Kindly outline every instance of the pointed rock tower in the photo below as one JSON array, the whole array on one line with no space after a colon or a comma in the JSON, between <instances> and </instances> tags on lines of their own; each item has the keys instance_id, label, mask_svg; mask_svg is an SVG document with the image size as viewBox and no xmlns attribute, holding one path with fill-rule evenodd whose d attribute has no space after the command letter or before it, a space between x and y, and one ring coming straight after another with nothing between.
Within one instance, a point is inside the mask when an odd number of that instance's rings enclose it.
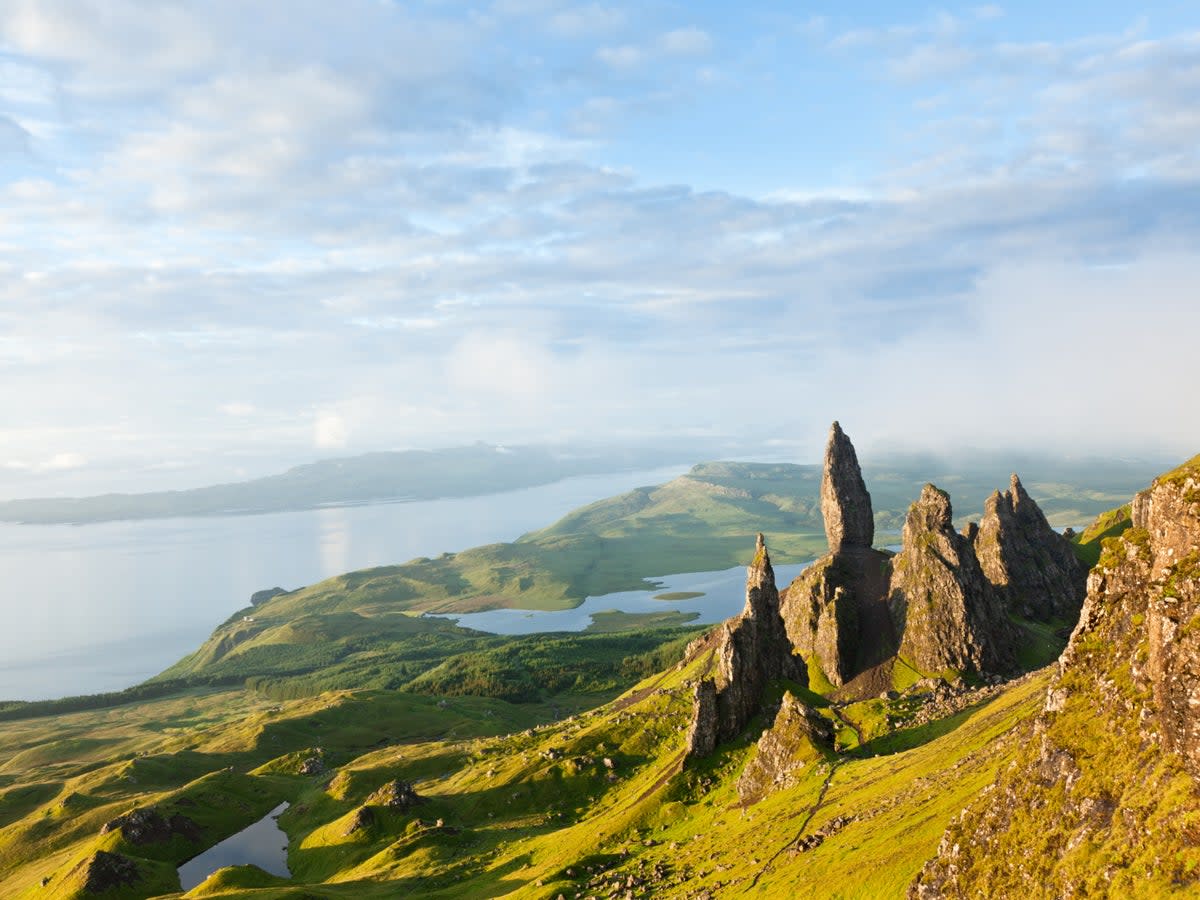
<instances>
[{"instance_id":1,"label":"pointed rock tower","mask_svg":"<svg viewBox=\"0 0 1200 900\"><path fill-rule=\"evenodd\" d=\"M931 484L926 484L919 499L910 507L903 530L901 552L894 558L889 600L893 618L903 636L898 653L919 670L932 673L950 670L980 674L1012 669L1014 637L998 595L985 576L969 539L955 532L952 523L952 508L948 494Z\"/></svg>"},{"instance_id":2,"label":"pointed rock tower","mask_svg":"<svg viewBox=\"0 0 1200 900\"><path fill-rule=\"evenodd\" d=\"M696 687L693 716L688 736L689 755L703 755L711 751L717 742L737 736L761 709L764 691L769 681L786 678L807 686L807 676L802 660L794 656L780 613L779 594L764 537L759 533L752 563L747 569L746 602L742 614L722 624L716 634L714 655L717 671L716 680L703 679Z\"/></svg>"},{"instance_id":3,"label":"pointed rock tower","mask_svg":"<svg viewBox=\"0 0 1200 900\"><path fill-rule=\"evenodd\" d=\"M874 536L874 522L870 495L865 486L855 450L850 440L838 422L832 424L825 452L823 473L820 492L821 509L830 553L835 555L846 548L871 548Z\"/></svg>"},{"instance_id":4,"label":"pointed rock tower","mask_svg":"<svg viewBox=\"0 0 1200 900\"><path fill-rule=\"evenodd\" d=\"M1086 589L1086 569L1076 558L1067 541L1050 526L1041 510L1026 492L1017 475L1013 473L1009 490L1003 493L996 491L986 501L984 516L973 539L976 554L986 577L996 588L1008 609L1025 617L1048 621L1056 619L1074 620L1080 609Z\"/></svg>"},{"instance_id":5,"label":"pointed rock tower","mask_svg":"<svg viewBox=\"0 0 1200 900\"><path fill-rule=\"evenodd\" d=\"M854 448L838 422L833 422L826 447L821 492L821 508L830 551L792 582L784 594L783 613L789 637L798 651L806 657L814 657L828 680L835 685L842 685L861 672L885 660L895 649L895 635L885 601L889 566L887 555L873 549L874 524L870 496L866 489Z\"/></svg>"}]
</instances>

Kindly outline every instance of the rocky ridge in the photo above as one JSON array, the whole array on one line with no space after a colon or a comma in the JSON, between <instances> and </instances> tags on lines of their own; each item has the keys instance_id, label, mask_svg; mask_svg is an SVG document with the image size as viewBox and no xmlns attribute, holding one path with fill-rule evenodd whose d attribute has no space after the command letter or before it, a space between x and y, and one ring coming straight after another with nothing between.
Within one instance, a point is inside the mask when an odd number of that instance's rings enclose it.
<instances>
[{"instance_id":1,"label":"rocky ridge","mask_svg":"<svg viewBox=\"0 0 1200 900\"><path fill-rule=\"evenodd\" d=\"M1008 492L992 494L983 521L960 534L953 529L950 496L928 483L907 514L900 551L894 558L870 546L874 535L871 502L853 445L837 421L832 423L825 453L820 502L831 551L799 575L782 593L777 590L762 534L748 576L746 610L688 648L688 659L712 651L718 675L694 685L694 714L688 733L688 754L698 757L741 732L762 706L763 690L769 681L790 677L807 685L807 667L813 664L847 698L861 699L891 687L896 654L920 673L988 678L1015 673L1018 635L1008 616L1014 605L1035 610L1047 620L1068 616L1082 592L1078 565L1066 540L1055 533L1014 474Z\"/></svg>"},{"instance_id":2,"label":"rocky ridge","mask_svg":"<svg viewBox=\"0 0 1200 900\"><path fill-rule=\"evenodd\" d=\"M911 898L969 897L984 893L1007 896L1156 896L1195 894L1200 884L1200 690L1200 456L1159 479L1133 502L1133 526L1120 537L1107 538L1101 559L1088 578L1083 610L1039 714L1012 766L949 826L934 858L923 869L908 892Z\"/></svg>"}]
</instances>

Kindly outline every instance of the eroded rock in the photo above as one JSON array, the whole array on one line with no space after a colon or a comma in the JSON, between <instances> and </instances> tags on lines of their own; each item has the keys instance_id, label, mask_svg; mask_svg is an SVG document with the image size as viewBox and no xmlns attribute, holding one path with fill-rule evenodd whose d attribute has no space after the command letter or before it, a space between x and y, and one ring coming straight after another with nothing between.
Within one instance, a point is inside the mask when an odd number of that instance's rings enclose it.
<instances>
[{"instance_id":1,"label":"eroded rock","mask_svg":"<svg viewBox=\"0 0 1200 900\"><path fill-rule=\"evenodd\" d=\"M902 533L902 549L893 560L888 602L898 631L902 634L899 654L922 672L970 672L979 674L1007 671L1014 667L1014 636L999 597L983 573L970 541L953 529L950 495L928 483L917 501L910 507Z\"/></svg>"},{"instance_id":2,"label":"eroded rock","mask_svg":"<svg viewBox=\"0 0 1200 900\"><path fill-rule=\"evenodd\" d=\"M367 798L367 804L393 809L406 810L427 802L426 798L419 796L411 783L399 780L392 780L383 785Z\"/></svg>"},{"instance_id":3,"label":"eroded rock","mask_svg":"<svg viewBox=\"0 0 1200 900\"><path fill-rule=\"evenodd\" d=\"M1160 478L1133 502L1133 525L1120 536L1106 539L1100 560L1090 574L1080 618L1048 688L1041 712L1020 738L1017 758L947 829L936 854L915 879L908 896L927 899L972 896L1182 896L1200 893L1200 854L1194 822L1200 820L1200 456Z\"/></svg>"},{"instance_id":4,"label":"eroded rock","mask_svg":"<svg viewBox=\"0 0 1200 900\"><path fill-rule=\"evenodd\" d=\"M760 709L763 691L769 681L786 677L807 684L807 674L793 653L780 612L779 596L764 537L758 534L753 562L748 569L745 607L741 615L721 626L716 653L717 677L717 715L719 739L728 739L738 734Z\"/></svg>"},{"instance_id":5,"label":"eroded rock","mask_svg":"<svg viewBox=\"0 0 1200 900\"><path fill-rule=\"evenodd\" d=\"M100 833L104 835L120 828L124 837L129 843L139 846L169 841L174 835L180 835L191 841L198 841L203 837L198 824L187 816L176 814L167 819L154 806L131 811L104 824Z\"/></svg>"},{"instance_id":6,"label":"eroded rock","mask_svg":"<svg viewBox=\"0 0 1200 900\"><path fill-rule=\"evenodd\" d=\"M743 803L754 803L773 791L789 787L804 767L826 760L833 748L833 733L827 721L788 691L784 696L774 722L758 741L755 755L747 765L737 783L737 791Z\"/></svg>"},{"instance_id":7,"label":"eroded rock","mask_svg":"<svg viewBox=\"0 0 1200 900\"><path fill-rule=\"evenodd\" d=\"M143 879L135 861L123 855L104 851L97 851L84 862L84 893L100 894L119 888L135 884Z\"/></svg>"},{"instance_id":8,"label":"eroded rock","mask_svg":"<svg viewBox=\"0 0 1200 900\"><path fill-rule=\"evenodd\" d=\"M820 493L822 514L830 552L835 553L847 547L871 548L874 537L874 522L870 496L865 486L854 447L836 421L832 424L826 448Z\"/></svg>"},{"instance_id":9,"label":"eroded rock","mask_svg":"<svg viewBox=\"0 0 1200 900\"><path fill-rule=\"evenodd\" d=\"M984 515L976 530L967 536L973 543L982 570L1009 609L1026 617L1047 621L1054 619L1075 620L1086 590L1086 571L1073 552L1067 539L1055 532L1036 503L1026 492L1017 475L1012 474L1009 491L993 493L986 502Z\"/></svg>"}]
</instances>

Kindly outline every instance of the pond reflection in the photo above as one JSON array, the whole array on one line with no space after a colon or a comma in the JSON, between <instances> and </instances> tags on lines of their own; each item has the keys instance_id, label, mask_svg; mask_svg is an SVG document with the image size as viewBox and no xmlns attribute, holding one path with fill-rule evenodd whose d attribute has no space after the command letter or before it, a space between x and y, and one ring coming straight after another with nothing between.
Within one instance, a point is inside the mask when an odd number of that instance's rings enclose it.
<instances>
[{"instance_id":1,"label":"pond reflection","mask_svg":"<svg viewBox=\"0 0 1200 900\"><path fill-rule=\"evenodd\" d=\"M179 867L179 874L183 890L187 891L201 883L217 870L229 866L252 864L269 873L283 877L290 877L290 871L287 865L287 836L278 826L277 819L288 807L289 803L284 802L258 821L216 845Z\"/></svg>"}]
</instances>

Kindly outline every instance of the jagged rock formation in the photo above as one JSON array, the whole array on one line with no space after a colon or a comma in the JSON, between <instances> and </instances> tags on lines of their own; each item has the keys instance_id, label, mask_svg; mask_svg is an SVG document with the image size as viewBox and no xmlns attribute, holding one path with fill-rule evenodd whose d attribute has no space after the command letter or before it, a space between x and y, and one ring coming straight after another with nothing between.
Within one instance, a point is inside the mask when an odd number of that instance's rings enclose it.
<instances>
[{"instance_id":1,"label":"jagged rock formation","mask_svg":"<svg viewBox=\"0 0 1200 900\"><path fill-rule=\"evenodd\" d=\"M827 759L832 752L833 734L830 725L817 712L800 701L790 692L786 692L772 727L765 731L758 742L755 756L747 765L736 785L739 796L744 804L754 803L773 791L785 788L792 784L796 775L806 766Z\"/></svg>"},{"instance_id":2,"label":"jagged rock formation","mask_svg":"<svg viewBox=\"0 0 1200 900\"><path fill-rule=\"evenodd\" d=\"M1038 506L1026 492L1017 475L1013 473L1009 490L1003 493L996 491L986 501L984 518L968 537L972 542L984 574L995 587L1008 609L1026 617L1047 621L1054 619L1075 619L1085 594L1086 572L1073 553L1067 540L1053 530Z\"/></svg>"},{"instance_id":3,"label":"jagged rock formation","mask_svg":"<svg viewBox=\"0 0 1200 900\"><path fill-rule=\"evenodd\" d=\"M806 674L793 653L780 612L779 595L763 535L758 534L753 564L748 568L745 608L741 616L722 625L716 651L717 675L717 717L719 739L727 739L737 735L760 709L763 690L771 679L789 678L807 684Z\"/></svg>"},{"instance_id":4,"label":"jagged rock formation","mask_svg":"<svg viewBox=\"0 0 1200 900\"><path fill-rule=\"evenodd\" d=\"M807 569L785 590L782 609L788 635L798 652L806 657L814 656L828 679L835 685L842 685L867 668L878 663L895 651L895 635L885 602L889 557L871 547L874 529L870 496L865 487L854 447L837 422L833 423L827 445L821 491L821 505L830 552Z\"/></svg>"},{"instance_id":5,"label":"jagged rock formation","mask_svg":"<svg viewBox=\"0 0 1200 900\"><path fill-rule=\"evenodd\" d=\"M371 794L367 799L366 804L395 809L406 810L429 801L418 794L411 783L399 780L393 780L388 782Z\"/></svg>"},{"instance_id":6,"label":"jagged rock formation","mask_svg":"<svg viewBox=\"0 0 1200 900\"><path fill-rule=\"evenodd\" d=\"M953 530L949 496L928 484L905 520L902 551L893 559L871 547L874 529L871 502L852 443L835 421L826 448L820 499L830 551L778 593L761 534L748 581L746 611L688 647L687 659L712 651L717 664L716 680L695 686L694 715L687 742L691 755L705 755L720 741L738 734L759 708L765 683L776 678L807 678L806 661L814 662L833 686L846 688L843 696L873 696L892 686L891 666L897 653L923 673L999 674L1015 670L1017 633L1007 616L1005 601L1036 611L1042 618L1067 617L1077 600L1079 568L1066 541L1054 533L1015 475L1008 493L994 495L981 525L970 525L961 536ZM986 555L987 572L976 553L976 546Z\"/></svg>"},{"instance_id":7,"label":"jagged rock formation","mask_svg":"<svg viewBox=\"0 0 1200 900\"><path fill-rule=\"evenodd\" d=\"M953 529L950 496L929 483L909 511L904 525L901 550L894 560L888 600L897 629L903 635L898 653L922 672L954 671L980 673L1012 669L1014 637L997 593L982 571L970 540Z\"/></svg>"},{"instance_id":8,"label":"jagged rock formation","mask_svg":"<svg viewBox=\"0 0 1200 900\"><path fill-rule=\"evenodd\" d=\"M167 819L154 807L135 810L111 820L103 825L100 833L104 835L120 828L125 839L135 845L144 845L168 841L175 835L180 835L191 841L198 841L202 839L201 829L196 822L184 815L176 814Z\"/></svg>"},{"instance_id":9,"label":"jagged rock formation","mask_svg":"<svg viewBox=\"0 0 1200 900\"><path fill-rule=\"evenodd\" d=\"M789 678L807 686L807 677L802 660L795 657L780 614L779 594L764 537L758 534L753 562L748 568L745 607L741 615L722 624L716 634L714 652L717 671L716 680L703 679L695 688L694 710L688 738L691 755L705 755L719 741L736 736L761 709L763 692L769 681Z\"/></svg>"},{"instance_id":10,"label":"jagged rock formation","mask_svg":"<svg viewBox=\"0 0 1200 900\"><path fill-rule=\"evenodd\" d=\"M910 890L911 898L998 896L1180 896L1200 893L1200 718L1200 456L1158 480L1133 503L1133 528L1106 540L1100 561L1090 574L1082 613L1040 713L1008 770L950 825L935 857L918 876Z\"/></svg>"},{"instance_id":11,"label":"jagged rock formation","mask_svg":"<svg viewBox=\"0 0 1200 900\"><path fill-rule=\"evenodd\" d=\"M830 553L835 554L848 547L871 548L874 537L874 522L870 496L865 486L854 447L836 421L832 424L825 453L823 474L820 491L821 509Z\"/></svg>"}]
</instances>

